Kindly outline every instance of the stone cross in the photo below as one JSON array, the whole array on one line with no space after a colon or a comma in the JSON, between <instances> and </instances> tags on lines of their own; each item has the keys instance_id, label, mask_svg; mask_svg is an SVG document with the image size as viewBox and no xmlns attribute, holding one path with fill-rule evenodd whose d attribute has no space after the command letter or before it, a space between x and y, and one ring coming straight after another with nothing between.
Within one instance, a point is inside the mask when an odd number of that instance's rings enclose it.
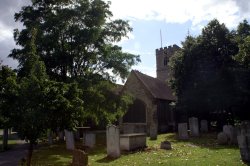
<instances>
[{"instance_id":1,"label":"stone cross","mask_svg":"<svg viewBox=\"0 0 250 166\"><path fill-rule=\"evenodd\" d=\"M66 149L70 150L74 150L75 146L74 139L74 135L72 131L65 130L65 134L66 144Z\"/></svg>"},{"instance_id":2,"label":"stone cross","mask_svg":"<svg viewBox=\"0 0 250 166\"><path fill-rule=\"evenodd\" d=\"M115 158L119 158L121 154L120 147L120 133L119 128L113 125L109 125L109 127L108 125L106 130L107 144L107 155L110 157Z\"/></svg>"},{"instance_id":3,"label":"stone cross","mask_svg":"<svg viewBox=\"0 0 250 166\"><path fill-rule=\"evenodd\" d=\"M178 139L182 140L186 140L190 137L188 137L187 127L187 123L179 123L178 126Z\"/></svg>"},{"instance_id":4,"label":"stone cross","mask_svg":"<svg viewBox=\"0 0 250 166\"><path fill-rule=\"evenodd\" d=\"M195 137L199 136L199 127L198 118L192 117L190 118L189 119L189 123L190 135Z\"/></svg>"},{"instance_id":5,"label":"stone cross","mask_svg":"<svg viewBox=\"0 0 250 166\"><path fill-rule=\"evenodd\" d=\"M201 126L200 131L204 133L207 133L208 131L208 124L207 120L201 120Z\"/></svg>"}]
</instances>

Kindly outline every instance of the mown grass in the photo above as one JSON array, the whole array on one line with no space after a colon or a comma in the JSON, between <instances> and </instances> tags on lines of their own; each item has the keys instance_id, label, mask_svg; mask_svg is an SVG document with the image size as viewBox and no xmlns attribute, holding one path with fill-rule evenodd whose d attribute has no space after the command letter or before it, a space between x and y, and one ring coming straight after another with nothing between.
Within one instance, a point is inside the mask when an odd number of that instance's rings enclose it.
<instances>
[{"instance_id":1,"label":"mown grass","mask_svg":"<svg viewBox=\"0 0 250 166\"><path fill-rule=\"evenodd\" d=\"M113 166L141 166L145 165L156 166L160 165L179 166L197 166L231 166L248 165L241 161L240 156L239 150L237 146L222 146L217 144L215 134L210 134L204 135L199 138L193 138L187 141L180 141L175 138L175 134L163 134L158 136L158 139L154 141L148 139L147 142L148 147L144 149L132 152L122 152L122 156L117 159L113 159L107 158L106 154L105 143L105 135L98 135L97 140L97 146L93 149L86 149L89 157L89 166L100 166L104 165ZM51 146L45 146L40 148L35 152L33 156L32 165L70 165L72 159L72 155L71 151L65 150L65 143L58 143ZM166 140L170 141L172 145L172 150L163 150L159 148L160 142Z\"/></svg>"},{"instance_id":2,"label":"mown grass","mask_svg":"<svg viewBox=\"0 0 250 166\"><path fill-rule=\"evenodd\" d=\"M8 143L8 149L11 149L17 145L17 138L16 134L11 134L10 136L9 134ZM3 146L2 148L3 142L3 137L4 136L0 135L0 152L4 151L3 150Z\"/></svg>"}]
</instances>

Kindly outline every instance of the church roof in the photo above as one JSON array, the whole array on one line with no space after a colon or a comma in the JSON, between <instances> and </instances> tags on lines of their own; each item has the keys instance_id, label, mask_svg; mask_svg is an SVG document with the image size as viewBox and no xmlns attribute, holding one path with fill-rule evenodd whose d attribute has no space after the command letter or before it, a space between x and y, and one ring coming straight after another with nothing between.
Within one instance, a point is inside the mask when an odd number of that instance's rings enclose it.
<instances>
[{"instance_id":1,"label":"church roof","mask_svg":"<svg viewBox=\"0 0 250 166\"><path fill-rule=\"evenodd\" d=\"M132 70L131 73L134 73L136 76L142 83L145 87L151 94L154 98L160 99L169 100L175 101L176 99L176 98L173 94L173 92L171 88L167 85L167 83L161 80L147 75L140 72L136 70Z\"/></svg>"}]
</instances>

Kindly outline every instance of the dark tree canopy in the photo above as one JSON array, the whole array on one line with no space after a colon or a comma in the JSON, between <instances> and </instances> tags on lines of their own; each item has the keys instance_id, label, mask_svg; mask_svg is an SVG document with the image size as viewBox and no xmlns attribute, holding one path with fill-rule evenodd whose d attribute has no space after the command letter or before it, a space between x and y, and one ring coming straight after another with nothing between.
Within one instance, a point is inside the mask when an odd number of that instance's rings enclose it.
<instances>
[{"instance_id":1,"label":"dark tree canopy","mask_svg":"<svg viewBox=\"0 0 250 166\"><path fill-rule=\"evenodd\" d=\"M245 21L239 24L237 32L228 30L224 24L221 24L215 19L210 21L207 26L202 29L202 34L196 37L187 36L185 41L182 43L183 48L172 57L170 61L170 67L173 72L173 77L170 81L171 86L175 89L176 94L178 97L177 108L180 110L184 110L188 112L189 116L207 116L208 113L215 112L228 112L232 113L232 110L236 108L242 100L243 93L240 92L240 84L245 85L249 83L243 77L239 77L239 74L246 75L246 70L243 71L239 65L239 61L244 60L244 63L248 63L248 46L247 41L249 36L248 23ZM242 40L238 40L244 36L246 37ZM236 59L241 59L238 61L234 61ZM244 55L245 58L240 58Z\"/></svg>"}]
</instances>

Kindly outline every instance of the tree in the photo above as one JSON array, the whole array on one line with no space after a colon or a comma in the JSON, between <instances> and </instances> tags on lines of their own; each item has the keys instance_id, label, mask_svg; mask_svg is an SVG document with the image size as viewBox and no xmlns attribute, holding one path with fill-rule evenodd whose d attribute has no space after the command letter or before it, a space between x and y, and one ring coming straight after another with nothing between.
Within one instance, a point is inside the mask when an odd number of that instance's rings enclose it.
<instances>
[{"instance_id":1,"label":"tree","mask_svg":"<svg viewBox=\"0 0 250 166\"><path fill-rule=\"evenodd\" d=\"M228 110L232 107L234 94L233 85L233 77L230 68L233 64L232 56L237 53L237 44L234 39L234 34L227 29L224 24L220 24L216 19L209 22L207 26L202 30L202 34L195 38L196 37L187 36L186 40L182 43L184 48L176 54L170 61L170 66L173 71L173 77L170 81L171 86L175 89L178 99L177 107L181 110L186 110L190 116L207 116L207 113L214 111L221 111Z\"/></svg>"},{"instance_id":2,"label":"tree","mask_svg":"<svg viewBox=\"0 0 250 166\"><path fill-rule=\"evenodd\" d=\"M16 21L22 21L25 27L21 32L16 29L14 33L16 44L23 48L17 49L13 49L10 56L19 61L19 73L20 75L24 74L26 70L24 64L27 59L27 43L30 39L29 33L34 25L38 27L37 38L35 45L37 46L37 54L46 65L47 72L51 78L63 81L67 80L66 77L74 78L79 76L84 77L95 74L101 75L105 79L111 80L115 78L110 74L110 70L116 76L120 76L123 80L128 74L130 67L140 61L139 56L122 52L122 48L113 44L120 41L124 37L132 30L127 21L111 19L112 14L109 10L110 3L106 3L101 0L54 0L50 1L44 0L40 1L34 0L31 6L24 7L19 13L15 14Z\"/></svg>"},{"instance_id":3,"label":"tree","mask_svg":"<svg viewBox=\"0 0 250 166\"><path fill-rule=\"evenodd\" d=\"M0 69L0 115L0 125L1 129L2 127L4 128L3 141L3 150L5 150L7 149L8 141L8 128L10 128L13 126L12 111L16 109L16 101L18 93L18 85L16 81L16 73L13 72L9 67L5 66L1 66Z\"/></svg>"}]
</instances>

